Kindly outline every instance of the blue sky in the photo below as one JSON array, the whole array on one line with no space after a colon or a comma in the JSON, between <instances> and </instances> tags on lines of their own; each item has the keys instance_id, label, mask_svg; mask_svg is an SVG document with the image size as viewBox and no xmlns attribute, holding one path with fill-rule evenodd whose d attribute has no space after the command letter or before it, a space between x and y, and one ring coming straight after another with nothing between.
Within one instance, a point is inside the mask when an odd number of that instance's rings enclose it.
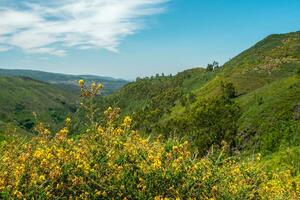
<instances>
[{"instance_id":1,"label":"blue sky","mask_svg":"<svg viewBox=\"0 0 300 200\"><path fill-rule=\"evenodd\" d=\"M274 33L283 33L300 30L300 0L294 0L168 0L65 0L57 1L27 0L0 0L0 18L5 20L0 20L0 68L12 68L35 69L53 72L77 74L92 74L109 76L128 79L134 79L138 76L149 76L157 73L174 74L185 69L204 65L215 60L223 63L254 44L268 35Z\"/></svg>"}]
</instances>

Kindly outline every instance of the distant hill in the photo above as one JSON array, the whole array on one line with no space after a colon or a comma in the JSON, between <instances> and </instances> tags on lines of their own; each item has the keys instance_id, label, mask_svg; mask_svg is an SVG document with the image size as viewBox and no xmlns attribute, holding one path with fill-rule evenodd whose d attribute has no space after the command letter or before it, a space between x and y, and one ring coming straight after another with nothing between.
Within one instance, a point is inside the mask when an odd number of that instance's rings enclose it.
<instances>
[{"instance_id":1,"label":"distant hill","mask_svg":"<svg viewBox=\"0 0 300 200\"><path fill-rule=\"evenodd\" d=\"M196 111L210 115L210 111L219 112L219 120L208 122L214 125L223 121L222 116L226 110L211 108L212 99L220 95L222 88L222 84L226 83L229 88L233 85L236 94L230 99L240 107L240 114L235 124L236 130L234 137L234 146L239 149L260 150L267 152L272 152L284 146L291 146L300 144L300 50L300 32L284 34L276 34L269 36L252 47L229 61L222 66L211 71L207 71L203 67L184 71L174 76L162 76L140 79L125 86L115 93L99 100L99 104L103 109L109 105L119 106L126 114L133 115L136 127L146 134L156 133L165 135L186 136L193 134L194 141L196 137L205 142L209 135L210 126L204 135L196 133L202 126L191 128L190 122L194 120L193 116Z\"/></svg>"},{"instance_id":2,"label":"distant hill","mask_svg":"<svg viewBox=\"0 0 300 200\"><path fill-rule=\"evenodd\" d=\"M111 93L124 85L128 83L129 82L121 79L117 79L109 77L96 76L92 75L73 75L56 73L42 72L44 71L29 70L7 69L0 69L0 76L4 76L15 77L17 76L22 77L28 77L37 80L53 84L56 84L63 88L68 89L74 92L78 91L77 82L78 80L83 79L87 82L93 82L91 81L100 82L105 86L104 92L107 94Z\"/></svg>"},{"instance_id":3,"label":"distant hill","mask_svg":"<svg viewBox=\"0 0 300 200\"><path fill-rule=\"evenodd\" d=\"M19 133L31 133L37 122L43 122L57 128L64 122L65 118L76 111L76 103L78 96L73 93L61 89L51 84L23 77L0 77L0 137L4 135L6 131L11 131L15 128L17 128ZM36 120L33 113L36 113L37 121Z\"/></svg>"}]
</instances>

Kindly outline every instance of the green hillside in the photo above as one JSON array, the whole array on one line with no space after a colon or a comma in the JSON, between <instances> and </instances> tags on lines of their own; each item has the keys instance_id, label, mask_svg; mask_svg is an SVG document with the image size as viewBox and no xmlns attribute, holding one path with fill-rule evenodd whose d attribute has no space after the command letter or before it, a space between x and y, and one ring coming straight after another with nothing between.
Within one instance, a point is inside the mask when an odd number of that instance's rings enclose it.
<instances>
[{"instance_id":1,"label":"green hillside","mask_svg":"<svg viewBox=\"0 0 300 200\"><path fill-rule=\"evenodd\" d=\"M300 191L300 160L299 156L300 136L300 34L298 32L270 36L221 66L214 62L205 68L197 68L184 71L174 76L158 75L137 80L126 85L112 94L101 96L102 85L79 80L80 99L75 95L52 84L38 81L28 78L0 78L0 140L6 140L0 143L0 199L67 199L172 199L299 199ZM23 134L31 132L36 124L37 135L26 140L22 137L8 138L11 133ZM37 124L33 112L37 113L37 121L44 121L51 126ZM77 110L73 107L76 100L81 100Z\"/></svg>"},{"instance_id":2,"label":"green hillside","mask_svg":"<svg viewBox=\"0 0 300 200\"><path fill-rule=\"evenodd\" d=\"M83 79L90 83L93 81L97 82L101 82L105 86L105 90L103 91L105 94L109 94L118 89L127 83L129 83L127 81L120 79L115 79L110 77L106 77L89 75L72 75L66 74L52 73L34 70L19 70L13 69L15 70L5 69L0 69L0 76L4 76L15 77L15 76L28 77L37 80L53 84L55 84L60 87L64 89L67 89L73 92L78 92L77 83L78 80Z\"/></svg>"},{"instance_id":3,"label":"green hillside","mask_svg":"<svg viewBox=\"0 0 300 200\"><path fill-rule=\"evenodd\" d=\"M223 65L212 70L207 70L200 68L193 69L182 72L174 76L159 76L141 79L127 85L117 92L99 100L99 106L105 107L109 105L119 106L124 114L131 114L134 118L136 128L147 134L155 133L168 136L172 135L193 138L202 134L199 130L209 129L209 127L199 127L206 123L205 121L198 125L192 124L195 119L194 112L200 109L203 116L203 110L207 109L206 117L218 117L224 120L217 120L209 123L217 124L225 120L225 115L221 108L210 107L216 99L231 91L232 95L229 99L230 103L224 103L224 108L236 104L240 111L238 118L234 125L234 130L217 130L221 132L232 132L234 138L230 141L236 150L245 149L257 151L271 152L285 146L297 145L300 141L299 109L300 99L300 32L271 35ZM202 136L198 139L206 141L209 137L210 132L207 136ZM228 116L229 121L234 116Z\"/></svg>"},{"instance_id":4,"label":"green hillside","mask_svg":"<svg viewBox=\"0 0 300 200\"><path fill-rule=\"evenodd\" d=\"M28 133L33 131L33 128L36 124L36 120L45 122L55 128L59 127L66 117L71 113L76 111L75 104L78 98L76 95L58 88L53 85L28 78L14 77L0 77L0 134L3 136L7 132L11 132L14 128L18 129L17 133ZM33 113L36 113L36 119Z\"/></svg>"}]
</instances>

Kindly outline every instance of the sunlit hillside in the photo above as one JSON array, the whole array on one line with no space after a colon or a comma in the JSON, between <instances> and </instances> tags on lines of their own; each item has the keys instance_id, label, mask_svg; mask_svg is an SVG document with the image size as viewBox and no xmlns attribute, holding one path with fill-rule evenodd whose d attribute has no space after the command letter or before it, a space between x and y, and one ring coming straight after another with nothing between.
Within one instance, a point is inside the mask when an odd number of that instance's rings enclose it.
<instances>
[{"instance_id":1,"label":"sunlit hillside","mask_svg":"<svg viewBox=\"0 0 300 200\"><path fill-rule=\"evenodd\" d=\"M0 200L174 200L300 200L300 0L230 0L12 0L0 0Z\"/></svg>"},{"instance_id":2,"label":"sunlit hillside","mask_svg":"<svg viewBox=\"0 0 300 200\"><path fill-rule=\"evenodd\" d=\"M0 135L4 137L8 137L10 132L23 133L20 135L31 135L35 126L36 126L38 121L46 121L50 125L52 129L57 129L63 124L65 117L66 117L76 112L76 101L78 101L78 95L63 90L53 85L24 77L0 77ZM13 131L16 127L17 131Z\"/></svg>"},{"instance_id":3,"label":"sunlit hillside","mask_svg":"<svg viewBox=\"0 0 300 200\"><path fill-rule=\"evenodd\" d=\"M29 141L21 140L17 138L13 141L2 145L0 169L0 193L3 199L33 199L37 197L44 199L177 199L297 199L300 194L299 179L297 175L299 170L299 160L297 148L287 150L270 160L262 160L261 154L254 154L249 157L231 156L229 145L224 140L221 147L212 146L205 156L199 158L191 146L191 142L170 138L166 141L156 138L143 137L136 131L131 128L133 120L128 116L118 120L120 110L110 107L102 113L105 118L103 125L93 119L96 111L91 103L103 86L94 84L86 87L83 80L79 81L82 93L81 107L85 112L86 117L91 120L88 123L89 128L77 138L68 136L69 131L72 121L69 117L65 119L65 126L56 133L52 132L41 123L34 128L40 134ZM276 170L271 166L276 163ZM277 163L289 159L279 165Z\"/></svg>"},{"instance_id":4,"label":"sunlit hillside","mask_svg":"<svg viewBox=\"0 0 300 200\"><path fill-rule=\"evenodd\" d=\"M207 142L203 137L210 137L209 134L229 131L231 136L230 141L235 149L269 153L284 147L298 145L300 140L299 112L300 92L300 59L299 48L300 36L299 32L285 34L271 35L221 66L208 65L207 69L197 68L181 72L174 76L159 75L155 77L140 79L127 85L117 92L109 96L99 100L99 107L113 105L120 107L125 113L133 116L135 127L147 134L162 134L166 136L177 136L190 138L194 141ZM216 99L222 96L224 92L228 94L231 102L236 104L239 110L235 117L228 115L220 108L213 106ZM224 126L235 118L236 119L230 128ZM204 114L209 119L201 121ZM224 107L230 106L230 102L224 104ZM208 113L203 113L203 109L208 109ZM200 129L204 129L204 133L199 133ZM199 134L204 136L197 139ZM200 123L194 121L195 117ZM210 129L214 125L216 129ZM195 112L200 114L195 116Z\"/></svg>"}]
</instances>

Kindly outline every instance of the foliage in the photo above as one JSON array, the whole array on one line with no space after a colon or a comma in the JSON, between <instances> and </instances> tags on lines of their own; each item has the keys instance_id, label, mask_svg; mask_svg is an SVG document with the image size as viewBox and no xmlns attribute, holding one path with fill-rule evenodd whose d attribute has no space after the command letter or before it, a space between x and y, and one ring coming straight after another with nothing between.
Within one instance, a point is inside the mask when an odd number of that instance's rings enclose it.
<instances>
[{"instance_id":1,"label":"foliage","mask_svg":"<svg viewBox=\"0 0 300 200\"><path fill-rule=\"evenodd\" d=\"M120 123L116 120L120 114L118 109L109 108L103 114L106 118L106 125L101 125L96 121L90 120L90 128L83 134L75 138L70 138L68 134L72 119L66 118L64 128L54 134L41 123L35 128L40 134L27 142L20 140L5 143L1 151L0 174L0 194L3 199L118 199L275 199L296 199L300 194L300 182L297 175L288 170L274 171L266 171L266 168L257 165L260 159L260 155L253 159L241 161L237 158L227 156L228 146L224 141L221 149L212 148L209 154L201 159L196 157L189 149L189 142L181 142L173 139L163 142L158 138L154 140L142 137L135 131L131 129L132 119L126 115ZM80 82L84 99L83 104L87 103L89 99L94 97L101 87L94 85L90 87L84 87L84 82ZM93 115L93 111L89 112L90 105L86 104L87 115ZM92 120L92 116L86 117Z\"/></svg>"},{"instance_id":2,"label":"foliage","mask_svg":"<svg viewBox=\"0 0 300 200\"><path fill-rule=\"evenodd\" d=\"M232 82L222 82L221 85L223 96L224 94L226 98L233 98L237 96L235 87L234 86Z\"/></svg>"},{"instance_id":3,"label":"foliage","mask_svg":"<svg viewBox=\"0 0 300 200\"><path fill-rule=\"evenodd\" d=\"M14 77L0 77L0 119L3 123L12 124L16 127L21 128L26 132L30 133L33 132L33 128L36 124L36 116L41 121L47 121L54 129L58 129L63 124L64 118L77 110L75 105L77 96L67 91L62 90L53 85L34 80L28 78Z\"/></svg>"},{"instance_id":4,"label":"foliage","mask_svg":"<svg viewBox=\"0 0 300 200\"><path fill-rule=\"evenodd\" d=\"M160 130L164 133L166 138L168 138L172 135L180 137L192 141L192 145L194 149L198 150L199 155L202 156L206 154L209 149L212 145L220 146L222 141L226 141L231 147L235 147L235 139L237 135L238 125L238 120L241 114L239 105L228 97L227 91L222 91L222 93L217 96L206 99L205 100L197 101L191 106L186 108L185 112L181 115L173 117L169 119L164 124L160 124Z\"/></svg>"},{"instance_id":5,"label":"foliage","mask_svg":"<svg viewBox=\"0 0 300 200\"><path fill-rule=\"evenodd\" d=\"M205 69L199 68L187 70L178 74L175 76L165 76L147 77L143 79L137 79L137 81L129 84L122 88L117 92L108 96L96 98L97 108L103 111L108 107L112 105L116 107L120 107L122 110L121 116L131 115L134 120L133 127L141 131L146 134L157 133L162 133L162 128L160 122L164 121L167 116L172 113L173 108L182 105L187 107L196 102L197 98L196 94L189 89L193 88L197 88L211 79L214 75L214 73L205 73Z\"/></svg>"},{"instance_id":6,"label":"foliage","mask_svg":"<svg viewBox=\"0 0 300 200\"><path fill-rule=\"evenodd\" d=\"M221 67L213 67L209 70L202 68L189 69L174 76L157 75L153 77L139 78L134 82L128 84L115 93L104 97L98 96L103 86L93 83L89 86L82 80L78 81L81 88L81 104L73 119L66 118L65 127L58 131L54 131L42 124L37 124L31 112L37 110L41 120L57 124L65 119L67 110L72 110L73 96L57 90L50 85L24 78L0 78L1 94L0 103L7 106L0 108L0 191L2 199L77 199L204 199L297 199L300 195L300 162L299 158L300 130L300 78L299 74L300 58L299 50L300 32L281 35L272 35L231 60ZM39 135L30 139L14 138L33 127ZM9 133L17 133L9 138Z\"/></svg>"},{"instance_id":7,"label":"foliage","mask_svg":"<svg viewBox=\"0 0 300 200\"><path fill-rule=\"evenodd\" d=\"M242 110L242 114L239 120L239 135L238 137L240 149L251 149L251 151L270 153L280 150L280 148L296 146L300 144L300 125L298 116L299 112L300 88L300 79L296 76L291 76L291 77L279 80L269 84L252 93L245 95L238 100Z\"/></svg>"},{"instance_id":8,"label":"foliage","mask_svg":"<svg viewBox=\"0 0 300 200\"><path fill-rule=\"evenodd\" d=\"M194 141L194 144L202 154L206 152L212 145L220 145L223 140L230 144L234 145L233 143L237 134L237 122L239 118L240 114L240 110L238 105L232 101L226 96L219 96L221 97L212 98L208 100L199 102L192 110L190 114L190 118L192 130L190 134L192 137L191 141Z\"/></svg>"},{"instance_id":9,"label":"foliage","mask_svg":"<svg viewBox=\"0 0 300 200\"><path fill-rule=\"evenodd\" d=\"M219 68L219 63L215 61L211 64L208 64L206 70L207 71L209 72L215 70Z\"/></svg>"},{"instance_id":10,"label":"foliage","mask_svg":"<svg viewBox=\"0 0 300 200\"><path fill-rule=\"evenodd\" d=\"M300 78L298 70L300 66L300 56L299 52L300 32L284 34L278 34L269 36L227 62L220 68L209 66L214 70L208 70L204 68L197 68L184 71L172 76L160 76L140 79L121 88L118 92L98 100L98 107L103 110L112 104L123 109L122 115L131 115L134 122L134 128L147 135L152 134L163 134L167 139L170 135L180 137L193 135L191 129L194 116L190 115L197 105L207 103L207 99L217 98L222 93L240 106L239 117L235 124L237 129L234 133L236 148L243 151L271 153L278 150L282 147L299 145L299 118L295 119L299 112L296 108L299 103L300 95ZM195 133L205 142L206 137Z\"/></svg>"}]
</instances>

